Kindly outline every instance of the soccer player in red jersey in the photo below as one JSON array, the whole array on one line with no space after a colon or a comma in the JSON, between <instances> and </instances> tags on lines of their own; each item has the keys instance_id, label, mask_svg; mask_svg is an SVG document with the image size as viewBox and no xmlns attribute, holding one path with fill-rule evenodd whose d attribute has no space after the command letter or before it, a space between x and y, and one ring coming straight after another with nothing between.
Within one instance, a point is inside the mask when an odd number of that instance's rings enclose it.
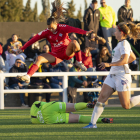
<instances>
[{"instance_id":1,"label":"soccer player in red jersey","mask_svg":"<svg viewBox=\"0 0 140 140\"><path fill-rule=\"evenodd\" d=\"M18 79L22 81L24 81L28 83L30 82L30 78L38 69L40 64L45 63L50 63L51 65L55 65L59 63L65 59L67 60L72 58L75 55L77 61L77 65L84 71L86 71L87 70L85 66L83 65L81 55L80 46L76 40L73 40L71 41L68 35L68 33L75 32L73 33L83 34L87 35L93 31L85 31L81 29L73 27L63 24L58 24L57 21L63 14L62 10L64 10L64 9L61 4L59 7L56 7L55 4L55 0L52 4L53 6L52 13L50 17L47 21L48 28L42 31L35 36L30 40L20 49L16 52L20 53L24 50L29 46L35 42L41 39L45 38L50 42L51 46L51 52L42 54L37 57L36 60L32 66L28 71L27 75L21 76L17 76Z\"/></svg>"}]
</instances>

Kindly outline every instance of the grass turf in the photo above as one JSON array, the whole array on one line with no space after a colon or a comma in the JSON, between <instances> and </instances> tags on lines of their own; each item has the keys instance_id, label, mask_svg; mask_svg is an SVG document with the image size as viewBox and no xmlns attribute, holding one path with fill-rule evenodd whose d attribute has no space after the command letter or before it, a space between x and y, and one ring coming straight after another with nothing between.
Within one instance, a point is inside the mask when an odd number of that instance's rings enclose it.
<instances>
[{"instance_id":1,"label":"grass turf","mask_svg":"<svg viewBox=\"0 0 140 140\"><path fill-rule=\"evenodd\" d=\"M120 140L125 139L130 140L130 139L134 140L135 139L140 140L140 107L136 107L132 109L128 110L124 110L123 108L117 107L107 107L109 108L105 108L105 110L101 117L107 117L114 118L114 123L112 124L105 124L101 123L97 125L99 127L96 129L82 129L83 125L84 126L88 124L54 124L50 125L42 124L31 124L30 120L29 111L31 110L0 110L0 140L17 140L26 139L32 140L30 139L37 140L44 140L42 139L49 140L86 140L90 139L97 140L106 140L110 139L114 140L116 139ZM76 113L86 115L91 115L92 113L92 109L87 109L80 111L76 112Z\"/></svg>"}]
</instances>

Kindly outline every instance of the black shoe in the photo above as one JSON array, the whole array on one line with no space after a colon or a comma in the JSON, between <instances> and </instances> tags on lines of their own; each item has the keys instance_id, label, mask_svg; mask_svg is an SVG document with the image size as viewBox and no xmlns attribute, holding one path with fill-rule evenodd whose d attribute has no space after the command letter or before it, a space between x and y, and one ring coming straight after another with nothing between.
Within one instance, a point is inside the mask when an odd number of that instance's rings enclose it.
<instances>
[{"instance_id":1,"label":"black shoe","mask_svg":"<svg viewBox=\"0 0 140 140\"><path fill-rule=\"evenodd\" d=\"M104 123L113 123L113 118L103 118L102 121Z\"/></svg>"},{"instance_id":2,"label":"black shoe","mask_svg":"<svg viewBox=\"0 0 140 140\"><path fill-rule=\"evenodd\" d=\"M94 108L95 105L97 101L93 101L92 103L88 103L87 106L89 108Z\"/></svg>"}]
</instances>

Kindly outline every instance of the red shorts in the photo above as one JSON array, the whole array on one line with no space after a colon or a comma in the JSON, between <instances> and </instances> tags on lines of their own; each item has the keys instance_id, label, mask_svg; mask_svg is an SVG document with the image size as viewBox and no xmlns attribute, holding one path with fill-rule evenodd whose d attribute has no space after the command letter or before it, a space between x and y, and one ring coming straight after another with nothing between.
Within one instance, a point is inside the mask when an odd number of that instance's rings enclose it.
<instances>
[{"instance_id":1,"label":"red shorts","mask_svg":"<svg viewBox=\"0 0 140 140\"><path fill-rule=\"evenodd\" d=\"M65 60L69 60L69 59L73 58L74 55L70 57L66 55L66 49L63 50L65 51L57 52L58 53L52 52L50 52L48 53L55 57L55 62L49 64L54 65L55 65L61 62L65 59Z\"/></svg>"}]
</instances>

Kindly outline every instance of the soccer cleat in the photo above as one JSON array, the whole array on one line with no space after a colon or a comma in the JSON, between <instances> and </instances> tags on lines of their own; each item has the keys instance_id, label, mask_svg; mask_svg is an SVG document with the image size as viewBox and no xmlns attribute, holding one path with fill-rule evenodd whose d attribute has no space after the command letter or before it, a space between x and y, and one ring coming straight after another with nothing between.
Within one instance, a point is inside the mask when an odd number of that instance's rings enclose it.
<instances>
[{"instance_id":1,"label":"soccer cleat","mask_svg":"<svg viewBox=\"0 0 140 140\"><path fill-rule=\"evenodd\" d=\"M18 80L23 81L27 83L30 83L30 78L26 75L18 75L17 78Z\"/></svg>"},{"instance_id":2,"label":"soccer cleat","mask_svg":"<svg viewBox=\"0 0 140 140\"><path fill-rule=\"evenodd\" d=\"M104 123L113 123L113 118L103 118L102 121Z\"/></svg>"},{"instance_id":3,"label":"soccer cleat","mask_svg":"<svg viewBox=\"0 0 140 140\"><path fill-rule=\"evenodd\" d=\"M88 103L87 106L89 108L94 108L94 106L95 106L97 101L93 101L92 103Z\"/></svg>"},{"instance_id":4,"label":"soccer cleat","mask_svg":"<svg viewBox=\"0 0 140 140\"><path fill-rule=\"evenodd\" d=\"M97 128L96 124L88 123L90 124L84 127L83 128L83 129L92 128Z\"/></svg>"},{"instance_id":5,"label":"soccer cleat","mask_svg":"<svg viewBox=\"0 0 140 140\"><path fill-rule=\"evenodd\" d=\"M83 71L87 71L87 69L84 65L84 64L77 61L76 62L76 66L78 67Z\"/></svg>"}]
</instances>

